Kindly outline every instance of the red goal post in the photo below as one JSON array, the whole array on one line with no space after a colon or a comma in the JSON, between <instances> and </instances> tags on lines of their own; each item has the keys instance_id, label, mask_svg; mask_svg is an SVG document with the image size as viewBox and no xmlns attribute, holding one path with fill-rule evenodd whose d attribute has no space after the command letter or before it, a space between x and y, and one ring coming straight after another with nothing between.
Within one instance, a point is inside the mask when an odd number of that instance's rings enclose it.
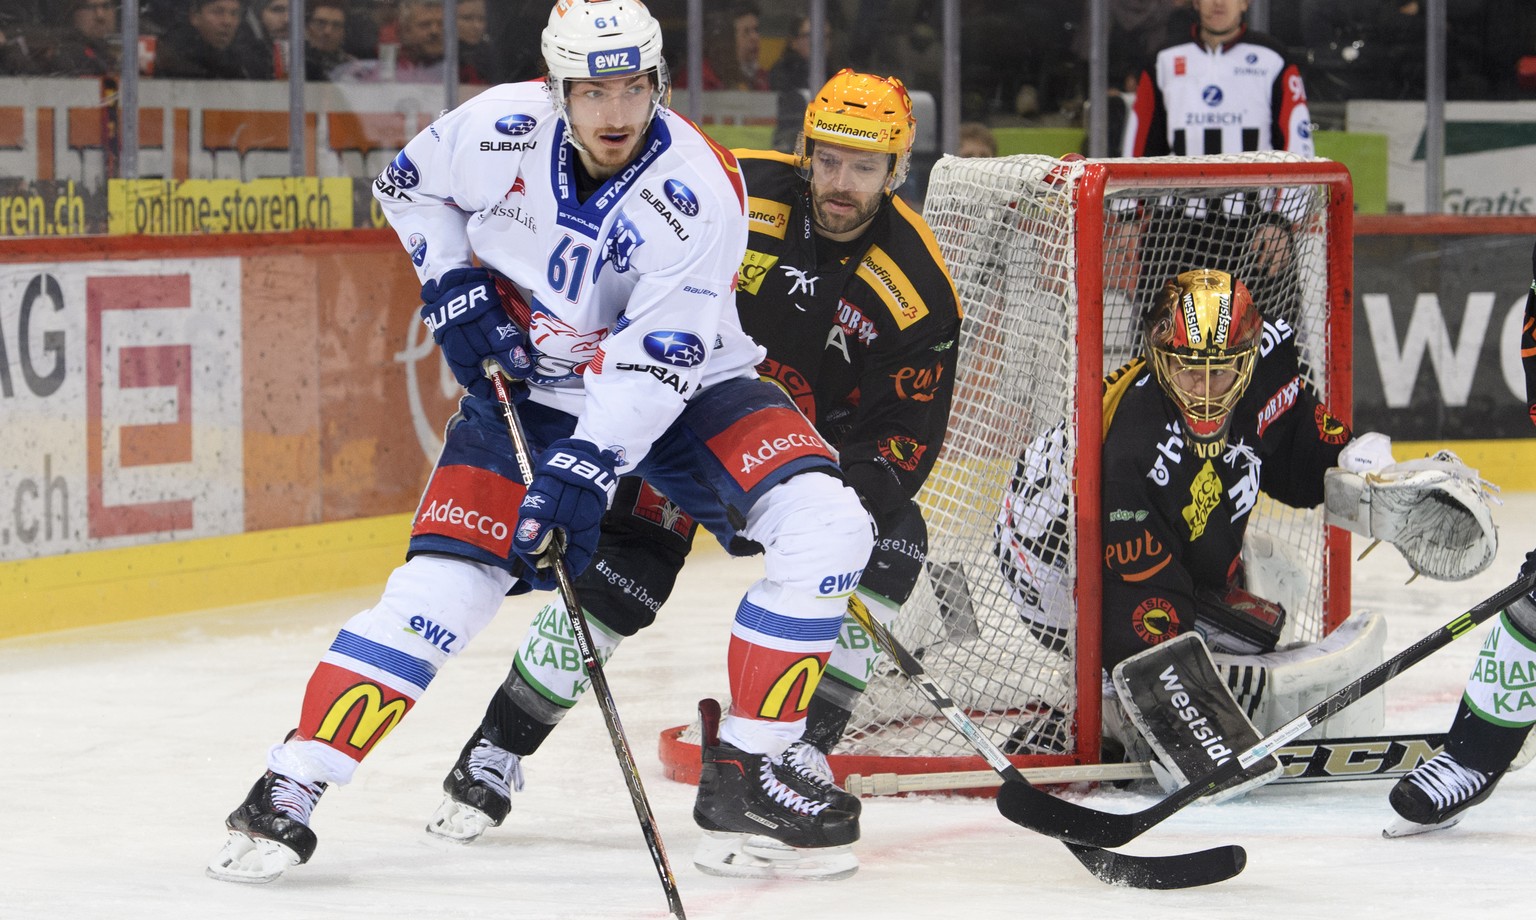
<instances>
[{"instance_id":1,"label":"red goal post","mask_svg":"<svg viewBox=\"0 0 1536 920\"><path fill-rule=\"evenodd\" d=\"M1026 156L939 160L930 178L924 210L965 309L957 363L955 400L943 454L919 497L930 531L926 574L892 626L898 640L921 655L924 669L1022 769L1098 763L1103 685L1099 649L1101 545L1099 483L1102 378L1138 353L1140 309L1165 280L1190 267L1222 267L1248 284L1265 316L1295 329L1304 375L1336 415L1351 421L1353 198L1349 172L1339 163L1274 152L1206 157L1094 160ZM970 747L883 658L830 762L837 776L972 771L986 768ZM1288 606L1297 639L1317 639L1347 618L1350 603L1348 535L1329 531L1319 510L1298 511L1261 498L1249 528L1280 543L1307 578ZM664 730L660 749L669 777L694 782L699 769L696 727ZM1046 608L1070 612L1055 633L1044 633L1020 615ZM1006 535L1027 533L1022 556Z\"/></svg>"}]
</instances>

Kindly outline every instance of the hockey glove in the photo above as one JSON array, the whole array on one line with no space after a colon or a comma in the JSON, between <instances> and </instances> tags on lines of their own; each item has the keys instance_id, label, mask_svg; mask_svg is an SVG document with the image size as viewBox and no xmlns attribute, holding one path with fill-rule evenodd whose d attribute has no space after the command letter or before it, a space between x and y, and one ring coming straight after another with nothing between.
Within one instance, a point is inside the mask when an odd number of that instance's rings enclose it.
<instances>
[{"instance_id":1,"label":"hockey glove","mask_svg":"<svg viewBox=\"0 0 1536 920\"><path fill-rule=\"evenodd\" d=\"M535 577L527 578L538 589L548 589L555 585L547 570L553 561L548 557L557 531L565 533L565 562L573 577L588 566L599 542L600 523L616 489L616 455L610 451L601 451L590 441L563 439L553 443L535 463L533 477L521 506L513 544L514 551Z\"/></svg>"},{"instance_id":2,"label":"hockey glove","mask_svg":"<svg viewBox=\"0 0 1536 920\"><path fill-rule=\"evenodd\" d=\"M491 273L483 268L455 268L423 286L421 315L457 381L473 395L493 400L494 393L481 368L485 359L494 359L508 377L524 381L533 369L524 334L503 307Z\"/></svg>"}]
</instances>

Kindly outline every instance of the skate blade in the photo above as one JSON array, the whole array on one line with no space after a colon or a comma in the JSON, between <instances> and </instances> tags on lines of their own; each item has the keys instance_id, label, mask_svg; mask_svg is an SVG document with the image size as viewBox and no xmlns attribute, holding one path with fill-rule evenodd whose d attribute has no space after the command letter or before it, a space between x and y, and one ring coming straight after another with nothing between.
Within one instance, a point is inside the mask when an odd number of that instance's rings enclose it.
<instances>
[{"instance_id":1,"label":"skate blade","mask_svg":"<svg viewBox=\"0 0 1536 920\"><path fill-rule=\"evenodd\" d=\"M850 846L814 848L794 848L765 836L711 831L705 831L694 856L694 865L705 874L718 877L764 879L792 879L826 881L848 878L857 871L859 863Z\"/></svg>"},{"instance_id":2,"label":"skate blade","mask_svg":"<svg viewBox=\"0 0 1536 920\"><path fill-rule=\"evenodd\" d=\"M289 867L300 864L299 855L286 845L266 838L256 838L241 832L231 831L223 847L206 867L206 875L217 880L244 883L267 883L276 879Z\"/></svg>"},{"instance_id":3,"label":"skate blade","mask_svg":"<svg viewBox=\"0 0 1536 920\"><path fill-rule=\"evenodd\" d=\"M427 833L438 839L462 845L470 844L479 838L487 829L499 825L481 810L458 802L446 796L425 827Z\"/></svg>"},{"instance_id":4,"label":"skate blade","mask_svg":"<svg viewBox=\"0 0 1536 920\"><path fill-rule=\"evenodd\" d=\"M1392 823L1383 829L1382 834L1384 838L1393 839L1423 834L1446 829L1454 826L1460 822L1462 815L1458 814L1442 822L1430 824L1422 824L1400 817L1395 818Z\"/></svg>"}]
</instances>

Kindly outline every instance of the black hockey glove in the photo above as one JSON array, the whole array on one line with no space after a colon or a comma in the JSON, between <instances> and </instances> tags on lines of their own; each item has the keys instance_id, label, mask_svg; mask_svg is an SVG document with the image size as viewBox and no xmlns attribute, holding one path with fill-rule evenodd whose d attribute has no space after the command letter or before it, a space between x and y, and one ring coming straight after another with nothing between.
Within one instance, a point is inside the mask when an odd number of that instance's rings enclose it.
<instances>
[{"instance_id":1,"label":"black hockey glove","mask_svg":"<svg viewBox=\"0 0 1536 920\"><path fill-rule=\"evenodd\" d=\"M494 400L494 390L482 371L482 364L486 358L494 359L509 378L525 381L533 369L524 334L504 308L491 273L484 268L456 268L423 285L421 315L457 381L473 395Z\"/></svg>"},{"instance_id":2,"label":"black hockey glove","mask_svg":"<svg viewBox=\"0 0 1536 920\"><path fill-rule=\"evenodd\" d=\"M540 590L552 589L557 585L548 568L549 562L546 556L556 531L565 532L565 560L572 577L584 571L596 550L600 535L600 523L617 488L616 455L610 451L601 451L590 441L563 439L553 442L534 464L533 477L521 506L513 543L514 552L530 568L526 579Z\"/></svg>"}]
</instances>

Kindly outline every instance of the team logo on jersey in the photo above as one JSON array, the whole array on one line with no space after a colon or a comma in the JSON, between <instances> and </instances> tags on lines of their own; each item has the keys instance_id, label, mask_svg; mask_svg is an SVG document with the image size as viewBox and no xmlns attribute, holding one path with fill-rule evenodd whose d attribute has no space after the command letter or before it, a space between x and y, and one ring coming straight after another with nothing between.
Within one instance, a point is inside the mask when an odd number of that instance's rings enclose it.
<instances>
[{"instance_id":1,"label":"team logo on jersey","mask_svg":"<svg viewBox=\"0 0 1536 920\"><path fill-rule=\"evenodd\" d=\"M1205 87L1201 93L1201 99L1207 106L1212 107L1218 106L1223 102L1224 94L1221 88L1213 84Z\"/></svg>"},{"instance_id":2,"label":"team logo on jersey","mask_svg":"<svg viewBox=\"0 0 1536 920\"><path fill-rule=\"evenodd\" d=\"M669 499L643 480L633 508L633 515L687 539L695 520Z\"/></svg>"},{"instance_id":3,"label":"team logo on jersey","mask_svg":"<svg viewBox=\"0 0 1536 920\"><path fill-rule=\"evenodd\" d=\"M620 212L616 217L604 249L603 264L611 264L618 273L625 273L630 269L633 255L637 248L645 242L635 222L624 212Z\"/></svg>"},{"instance_id":4,"label":"team logo on jersey","mask_svg":"<svg viewBox=\"0 0 1536 920\"><path fill-rule=\"evenodd\" d=\"M664 193L681 214L688 217L694 217L698 215L700 209L698 199L692 190L683 183L675 179L667 179L663 186Z\"/></svg>"},{"instance_id":5,"label":"team logo on jersey","mask_svg":"<svg viewBox=\"0 0 1536 920\"><path fill-rule=\"evenodd\" d=\"M538 123L536 117L526 114L518 113L502 117L495 124L496 130L500 133L511 136L522 136L530 133L536 128Z\"/></svg>"},{"instance_id":6,"label":"team logo on jersey","mask_svg":"<svg viewBox=\"0 0 1536 920\"><path fill-rule=\"evenodd\" d=\"M1196 540L1204 534L1210 515L1220 503L1222 496L1221 482L1211 460L1207 459L1204 465L1195 477L1190 486L1190 503L1181 510L1181 515L1189 527L1191 541Z\"/></svg>"},{"instance_id":7,"label":"team logo on jersey","mask_svg":"<svg viewBox=\"0 0 1536 920\"><path fill-rule=\"evenodd\" d=\"M1147 599L1135 608L1132 615L1132 627L1141 640L1150 645L1156 645L1175 637L1179 634L1180 620L1175 607L1168 601L1158 596Z\"/></svg>"},{"instance_id":8,"label":"team logo on jersey","mask_svg":"<svg viewBox=\"0 0 1536 920\"><path fill-rule=\"evenodd\" d=\"M911 437L897 435L878 442L878 448L882 457L891 463L908 472L916 470L928 446L921 444Z\"/></svg>"},{"instance_id":9,"label":"team logo on jersey","mask_svg":"<svg viewBox=\"0 0 1536 920\"><path fill-rule=\"evenodd\" d=\"M744 255L738 274L737 291L757 295L765 278L778 261L778 257L749 249Z\"/></svg>"},{"instance_id":10,"label":"team logo on jersey","mask_svg":"<svg viewBox=\"0 0 1536 920\"><path fill-rule=\"evenodd\" d=\"M1175 56L1173 62L1174 76L1184 76L1187 72L1187 59L1183 56Z\"/></svg>"},{"instance_id":11,"label":"team logo on jersey","mask_svg":"<svg viewBox=\"0 0 1536 920\"><path fill-rule=\"evenodd\" d=\"M425 237L420 234L411 234L407 242L412 263L418 267L423 266L427 253L427 243Z\"/></svg>"},{"instance_id":12,"label":"team logo on jersey","mask_svg":"<svg viewBox=\"0 0 1536 920\"><path fill-rule=\"evenodd\" d=\"M535 299L535 306L531 314L529 328L529 340L539 352L535 357L534 368L531 379L538 383L547 384L570 379L583 372L601 353L601 344L610 331L604 328L589 332L582 332L553 314Z\"/></svg>"},{"instance_id":13,"label":"team logo on jersey","mask_svg":"<svg viewBox=\"0 0 1536 920\"><path fill-rule=\"evenodd\" d=\"M387 183L397 189L411 189L416 187L420 180L420 170L402 149L384 171L383 176Z\"/></svg>"},{"instance_id":14,"label":"team logo on jersey","mask_svg":"<svg viewBox=\"0 0 1536 920\"><path fill-rule=\"evenodd\" d=\"M694 367L702 363L706 356L706 348L701 338L692 332L672 330L659 330L648 334L643 339L642 344L647 354L659 361L677 367Z\"/></svg>"},{"instance_id":15,"label":"team logo on jersey","mask_svg":"<svg viewBox=\"0 0 1536 920\"><path fill-rule=\"evenodd\" d=\"M1320 439L1325 443L1332 445L1343 444L1349 440L1349 431L1344 424L1330 415L1323 406L1319 405L1315 410L1315 419Z\"/></svg>"},{"instance_id":16,"label":"team logo on jersey","mask_svg":"<svg viewBox=\"0 0 1536 920\"><path fill-rule=\"evenodd\" d=\"M810 383L801 372L789 365L776 361L771 358L766 358L757 367L760 378L774 383L784 391L806 417L814 422L817 418L815 395Z\"/></svg>"},{"instance_id":17,"label":"team logo on jersey","mask_svg":"<svg viewBox=\"0 0 1536 920\"><path fill-rule=\"evenodd\" d=\"M641 54L637 45L628 47L588 53L587 58L589 76L593 78L634 73L640 69Z\"/></svg>"}]
</instances>

